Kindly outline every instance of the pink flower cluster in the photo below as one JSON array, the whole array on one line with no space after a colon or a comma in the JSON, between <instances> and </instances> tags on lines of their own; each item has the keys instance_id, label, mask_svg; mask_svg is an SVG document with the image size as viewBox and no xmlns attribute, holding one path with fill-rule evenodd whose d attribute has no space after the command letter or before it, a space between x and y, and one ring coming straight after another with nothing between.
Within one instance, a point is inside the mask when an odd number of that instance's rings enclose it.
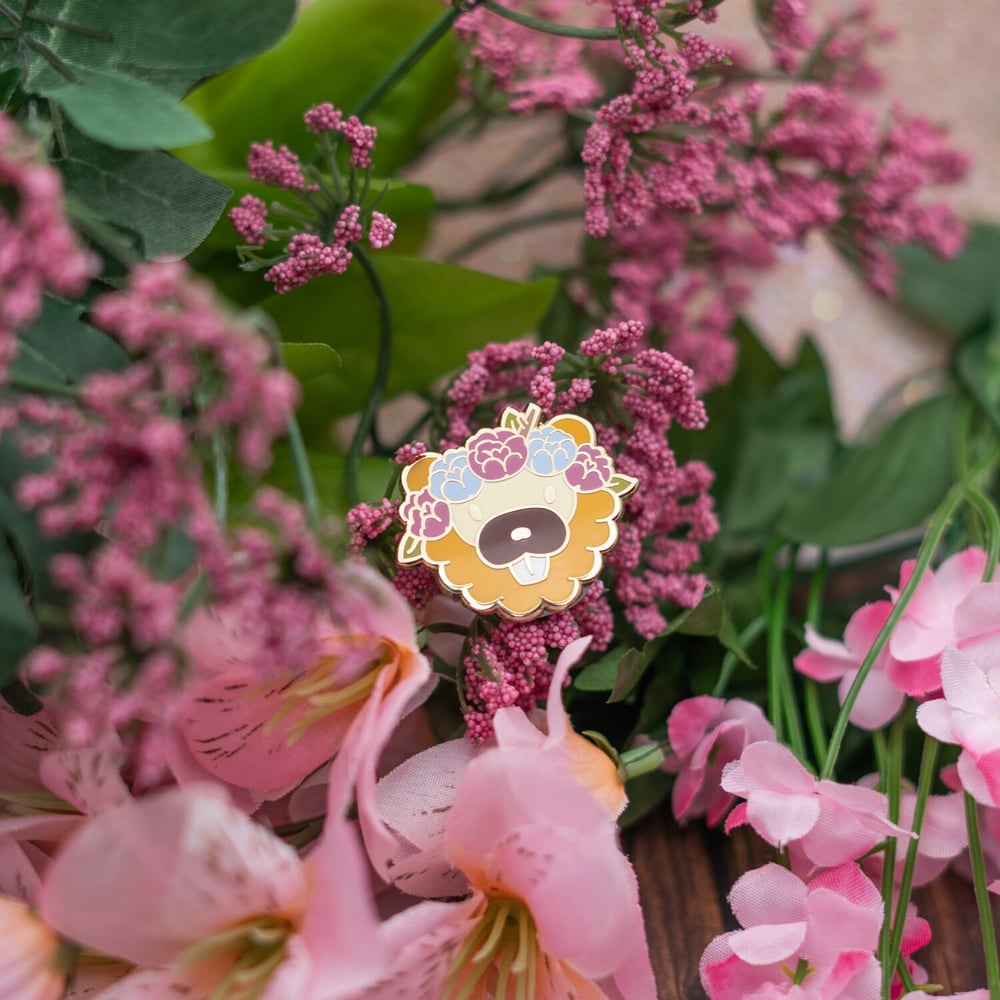
<instances>
[{"instance_id":1,"label":"pink flower cluster","mask_svg":"<svg viewBox=\"0 0 1000 1000\"><path fill-rule=\"evenodd\" d=\"M280 229L269 219L267 205L254 195L244 195L228 214L236 233L246 241L240 252L249 269L267 268L263 277L272 283L277 294L284 294L320 276L344 274L354 257L352 249L366 237L373 250L388 247L394 239L397 224L381 212L347 201L345 190L356 191L356 170L370 171L378 129L363 124L355 115L345 119L342 112L325 102L305 112L303 121L313 134L325 137L322 150L332 177L327 180L314 166L303 168L297 155L283 145L276 151L271 141L252 144L247 162L250 178L294 192L303 192L298 210L290 214L279 205L272 206L274 213L291 219L295 228ZM327 134L338 133L350 146L349 166L352 178L349 185L343 181ZM288 240L280 257L259 257L254 250L277 238Z\"/></svg>"},{"instance_id":2,"label":"pink flower cluster","mask_svg":"<svg viewBox=\"0 0 1000 1000\"><path fill-rule=\"evenodd\" d=\"M98 258L81 248L74 233L65 219L61 176L56 169L39 158L36 146L6 114L0 113L0 189L4 196L0 203L0 242L4 248L0 263L0 385L5 381L8 369L17 353L17 331L28 326L41 310L43 291L70 296L81 295L99 268Z\"/></svg>"}]
</instances>

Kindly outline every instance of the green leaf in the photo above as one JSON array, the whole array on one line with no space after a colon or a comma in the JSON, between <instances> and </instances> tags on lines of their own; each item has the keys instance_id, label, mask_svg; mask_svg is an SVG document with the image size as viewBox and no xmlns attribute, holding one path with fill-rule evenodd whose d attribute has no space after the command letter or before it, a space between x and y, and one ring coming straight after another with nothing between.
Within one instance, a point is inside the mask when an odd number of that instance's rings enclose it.
<instances>
[{"instance_id":1,"label":"green leaf","mask_svg":"<svg viewBox=\"0 0 1000 1000\"><path fill-rule=\"evenodd\" d=\"M31 34L50 47L59 58L77 68L110 69L147 81L175 97L182 97L197 81L226 69L271 47L287 29L295 14L295 0L270 0L249 4L242 0L211 0L205 3L188 0L34 0L32 11L85 25L111 36L111 40L31 21ZM36 50L29 50L32 70L29 80L32 87L55 72Z\"/></svg>"},{"instance_id":2,"label":"green leaf","mask_svg":"<svg viewBox=\"0 0 1000 1000\"><path fill-rule=\"evenodd\" d=\"M209 82L189 97L189 105L215 130L215 140L184 152L192 164L243 165L250 142L271 139L278 145L284 143L308 160L313 139L301 122L304 110L326 100L350 114L444 12L440 0L317 0L302 10L292 30L275 48L251 62ZM454 100L457 63L451 34L442 39L392 90L365 120L379 129L374 162L383 175L391 174L418 149L420 133Z\"/></svg>"},{"instance_id":3,"label":"green leaf","mask_svg":"<svg viewBox=\"0 0 1000 1000\"><path fill-rule=\"evenodd\" d=\"M628 829L653 812L669 796L673 781L664 771L654 771L626 782L626 791L628 798L628 805L619 819L619 824L622 829Z\"/></svg>"},{"instance_id":4,"label":"green leaf","mask_svg":"<svg viewBox=\"0 0 1000 1000\"><path fill-rule=\"evenodd\" d=\"M872 540L900 530L916 527L936 508L953 482L954 458L958 397L950 392L924 402L907 411L890 426L875 445L849 448L830 476L788 507L776 530L793 541L827 547L856 544Z\"/></svg>"},{"instance_id":5,"label":"green leaf","mask_svg":"<svg viewBox=\"0 0 1000 1000\"><path fill-rule=\"evenodd\" d=\"M80 84L69 83L59 76L60 85L40 88L40 92L59 103L63 111L81 132L93 139L120 149L152 149L191 144L211 138L211 130L172 96L143 81L111 72L82 71Z\"/></svg>"},{"instance_id":6,"label":"green leaf","mask_svg":"<svg viewBox=\"0 0 1000 1000\"><path fill-rule=\"evenodd\" d=\"M13 374L74 385L87 375L100 370L119 370L128 363L128 357L118 343L107 335L79 319L83 306L44 296L41 312L29 327L19 333L19 347L13 367Z\"/></svg>"},{"instance_id":7,"label":"green leaf","mask_svg":"<svg viewBox=\"0 0 1000 1000\"><path fill-rule=\"evenodd\" d=\"M956 349L953 359L953 369L958 382L992 423L996 433L1000 435L1000 317L995 317L993 327L975 335L964 338Z\"/></svg>"},{"instance_id":8,"label":"green leaf","mask_svg":"<svg viewBox=\"0 0 1000 1000\"><path fill-rule=\"evenodd\" d=\"M282 346L285 367L301 382L335 372L342 367L342 360L335 350L325 343L289 343Z\"/></svg>"},{"instance_id":9,"label":"green leaf","mask_svg":"<svg viewBox=\"0 0 1000 1000\"><path fill-rule=\"evenodd\" d=\"M163 151L131 151L117 150L94 142L67 125L65 131L67 156L57 164L63 173L68 194L99 218L134 235L146 260L162 257L184 257L199 245L214 225L229 197L229 189Z\"/></svg>"},{"instance_id":10,"label":"green leaf","mask_svg":"<svg viewBox=\"0 0 1000 1000\"><path fill-rule=\"evenodd\" d=\"M637 651L629 649L623 645L618 645L605 653L597 660L583 667L574 677L573 686L579 690L592 691L611 691L614 686L619 664L623 657L628 653Z\"/></svg>"},{"instance_id":11,"label":"green leaf","mask_svg":"<svg viewBox=\"0 0 1000 1000\"><path fill-rule=\"evenodd\" d=\"M897 250L896 257L901 268L896 291L898 301L920 320L950 336L959 336L974 330L986 321L1000 283L1000 227L986 222L972 225L964 250L953 260L942 260L924 247L906 246Z\"/></svg>"},{"instance_id":12,"label":"green leaf","mask_svg":"<svg viewBox=\"0 0 1000 1000\"><path fill-rule=\"evenodd\" d=\"M18 665L25 655L33 649L37 641L37 625L28 607L26 594L19 580L17 562L2 534L0 534L0 687L4 687L14 679Z\"/></svg>"},{"instance_id":13,"label":"green leaf","mask_svg":"<svg viewBox=\"0 0 1000 1000\"><path fill-rule=\"evenodd\" d=\"M378 255L375 262L389 300L393 326L393 356L386 397L429 388L438 378L462 366L468 353L489 341L508 341L531 331L547 307L555 286L551 278L524 285L456 266L424 260ZM263 303L287 342L328 342L344 360L340 371L309 381L300 415L305 428L321 432L332 420L359 410L366 400L374 375L376 360L373 345L379 341L379 320L376 300L362 268L352 265L344 275L319 278L285 295L272 297Z\"/></svg>"}]
</instances>

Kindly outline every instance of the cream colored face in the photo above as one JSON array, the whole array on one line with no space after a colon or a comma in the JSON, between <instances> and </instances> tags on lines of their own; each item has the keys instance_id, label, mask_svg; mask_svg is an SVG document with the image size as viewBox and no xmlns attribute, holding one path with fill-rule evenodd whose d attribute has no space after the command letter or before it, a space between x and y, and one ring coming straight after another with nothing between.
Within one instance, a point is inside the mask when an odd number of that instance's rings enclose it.
<instances>
[{"instance_id":1,"label":"cream colored face","mask_svg":"<svg viewBox=\"0 0 1000 1000\"><path fill-rule=\"evenodd\" d=\"M576 511L577 494L562 475L541 476L526 467L508 479L496 482L487 482L473 500L451 505L452 525L458 536L471 545L476 546L482 529L493 517L524 508L546 508L558 515L567 527Z\"/></svg>"}]
</instances>

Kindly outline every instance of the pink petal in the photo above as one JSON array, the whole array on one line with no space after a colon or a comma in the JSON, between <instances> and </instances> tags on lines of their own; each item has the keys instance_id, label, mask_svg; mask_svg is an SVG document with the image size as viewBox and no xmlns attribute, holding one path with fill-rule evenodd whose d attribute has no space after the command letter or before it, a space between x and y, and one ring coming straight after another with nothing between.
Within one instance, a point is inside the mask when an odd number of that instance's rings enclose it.
<instances>
[{"instance_id":1,"label":"pink petal","mask_svg":"<svg viewBox=\"0 0 1000 1000\"><path fill-rule=\"evenodd\" d=\"M939 655L944 647L955 642L955 634L950 620L939 623L933 629L923 625L903 615L895 627L889 641L889 651L894 658L904 661L922 660Z\"/></svg>"},{"instance_id":2,"label":"pink petal","mask_svg":"<svg viewBox=\"0 0 1000 1000\"><path fill-rule=\"evenodd\" d=\"M725 705L725 700L705 695L682 700L675 705L668 718L668 738L672 752L681 757L685 757L690 755Z\"/></svg>"},{"instance_id":3,"label":"pink petal","mask_svg":"<svg viewBox=\"0 0 1000 1000\"><path fill-rule=\"evenodd\" d=\"M592 642L592 636L584 636L569 643L557 658L547 695L546 710L549 743L560 743L572 729L562 701L562 692L569 670L578 663Z\"/></svg>"},{"instance_id":4,"label":"pink petal","mask_svg":"<svg viewBox=\"0 0 1000 1000\"><path fill-rule=\"evenodd\" d=\"M923 660L901 661L889 656L886 665L886 673L893 684L900 690L912 697L921 698L939 691L941 687L941 659L940 651L934 655Z\"/></svg>"},{"instance_id":5,"label":"pink petal","mask_svg":"<svg viewBox=\"0 0 1000 1000\"><path fill-rule=\"evenodd\" d=\"M806 835L817 823L820 813L820 803L815 795L790 794L782 791L761 790L752 793L747 803L747 819L755 831L770 844L779 848Z\"/></svg>"},{"instance_id":6,"label":"pink petal","mask_svg":"<svg viewBox=\"0 0 1000 1000\"><path fill-rule=\"evenodd\" d=\"M952 716L952 710L948 702L944 699L936 699L924 703L917 708L916 719L919 726L925 733L942 742L949 743L955 743L956 739L953 734L951 722Z\"/></svg>"},{"instance_id":7,"label":"pink petal","mask_svg":"<svg viewBox=\"0 0 1000 1000\"><path fill-rule=\"evenodd\" d=\"M807 649L795 656L793 663L796 671L821 683L828 683L841 678L847 672L856 672L858 661L844 650L845 656L831 656L821 653L814 649Z\"/></svg>"},{"instance_id":8,"label":"pink petal","mask_svg":"<svg viewBox=\"0 0 1000 1000\"><path fill-rule=\"evenodd\" d=\"M754 965L768 965L786 960L793 956L800 950L806 934L806 921L794 923L771 925L759 925L748 929L732 932L728 938L729 945L735 955L747 963Z\"/></svg>"},{"instance_id":9,"label":"pink petal","mask_svg":"<svg viewBox=\"0 0 1000 1000\"><path fill-rule=\"evenodd\" d=\"M986 552L980 548L970 547L946 559L935 572L940 595L952 610L981 582L986 565Z\"/></svg>"},{"instance_id":10,"label":"pink petal","mask_svg":"<svg viewBox=\"0 0 1000 1000\"><path fill-rule=\"evenodd\" d=\"M994 799L990 783L979 766L978 761L967 752L963 751L958 758L957 769L962 786L976 801L982 805L994 808L1000 807L1000 799Z\"/></svg>"},{"instance_id":11,"label":"pink petal","mask_svg":"<svg viewBox=\"0 0 1000 1000\"><path fill-rule=\"evenodd\" d=\"M861 951L870 954L877 950L882 917L880 908L870 909L860 907L836 892L824 887L810 891L807 903L809 929L803 949L811 961L822 967L833 964L841 953L847 951Z\"/></svg>"},{"instance_id":12,"label":"pink petal","mask_svg":"<svg viewBox=\"0 0 1000 1000\"><path fill-rule=\"evenodd\" d=\"M812 794L815 786L815 780L790 749L778 743L767 741L760 741L747 747L741 756L740 762L747 779L757 787L789 793ZM727 787L728 792L736 790Z\"/></svg>"},{"instance_id":13,"label":"pink petal","mask_svg":"<svg viewBox=\"0 0 1000 1000\"><path fill-rule=\"evenodd\" d=\"M747 807L747 803L739 803L728 815L724 828L724 832L728 834L734 829L746 824L748 822Z\"/></svg>"},{"instance_id":14,"label":"pink petal","mask_svg":"<svg viewBox=\"0 0 1000 1000\"><path fill-rule=\"evenodd\" d=\"M982 668L967 654L953 647L944 650L942 658L942 683L945 697L952 708L961 710L975 716L1000 717L1000 698L990 685Z\"/></svg>"},{"instance_id":15,"label":"pink petal","mask_svg":"<svg viewBox=\"0 0 1000 1000\"><path fill-rule=\"evenodd\" d=\"M961 644L968 640L997 632L1000 628L1000 582L982 583L974 587L956 609L954 615L954 631Z\"/></svg>"},{"instance_id":16,"label":"pink petal","mask_svg":"<svg viewBox=\"0 0 1000 1000\"><path fill-rule=\"evenodd\" d=\"M867 655L892 611L892 602L883 600L864 605L852 615L845 629L845 643L855 656L858 667Z\"/></svg>"},{"instance_id":17,"label":"pink petal","mask_svg":"<svg viewBox=\"0 0 1000 1000\"><path fill-rule=\"evenodd\" d=\"M728 901L734 915L742 927L747 928L758 925L787 924L804 920L807 888L800 878L778 864L768 863L741 876L734 884L728 896Z\"/></svg>"},{"instance_id":18,"label":"pink petal","mask_svg":"<svg viewBox=\"0 0 1000 1000\"><path fill-rule=\"evenodd\" d=\"M59 736L55 712L47 707L33 716L21 716L0 698L0 788L23 791L40 789L42 784L38 774L39 764L43 756L57 747Z\"/></svg>"},{"instance_id":19,"label":"pink petal","mask_svg":"<svg viewBox=\"0 0 1000 1000\"><path fill-rule=\"evenodd\" d=\"M308 888L296 852L229 804L219 789L209 786L169 790L129 803L91 820L67 842L47 873L39 906L45 920L69 937L97 950L146 966L159 966L216 930L250 917L267 914L292 916L302 911Z\"/></svg>"},{"instance_id":20,"label":"pink petal","mask_svg":"<svg viewBox=\"0 0 1000 1000\"><path fill-rule=\"evenodd\" d=\"M117 807L130 799L130 794L120 774L120 748L115 744L100 747L57 751L45 755L40 762L39 774L46 787L57 796L70 803L81 813L92 815Z\"/></svg>"},{"instance_id":21,"label":"pink petal","mask_svg":"<svg viewBox=\"0 0 1000 1000\"><path fill-rule=\"evenodd\" d=\"M823 985L822 1000L881 1000L881 970L877 960L869 951L845 952L837 957L829 974Z\"/></svg>"},{"instance_id":22,"label":"pink petal","mask_svg":"<svg viewBox=\"0 0 1000 1000\"><path fill-rule=\"evenodd\" d=\"M881 728L897 715L904 702L904 694L892 683L884 672L873 669L866 678L849 716L851 722L858 727L871 731ZM840 685L838 694L842 705L845 701L849 690L858 672L854 671L844 677Z\"/></svg>"}]
</instances>

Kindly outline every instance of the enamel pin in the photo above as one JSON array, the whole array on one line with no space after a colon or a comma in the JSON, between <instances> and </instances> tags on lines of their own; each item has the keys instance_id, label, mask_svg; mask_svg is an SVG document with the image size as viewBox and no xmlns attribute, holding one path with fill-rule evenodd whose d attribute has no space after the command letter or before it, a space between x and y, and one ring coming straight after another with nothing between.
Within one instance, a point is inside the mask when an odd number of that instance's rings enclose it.
<instances>
[{"instance_id":1,"label":"enamel pin","mask_svg":"<svg viewBox=\"0 0 1000 1000\"><path fill-rule=\"evenodd\" d=\"M562 414L540 424L541 410L532 403L523 411L507 407L497 428L480 429L462 447L425 455L403 470L402 483L405 495L398 514L406 527L397 547L399 564L423 563L437 572L441 584L477 613L495 612L514 620L527 620L572 606L601 571L604 553L616 544L623 499L638 487L637 479L617 473L606 450L597 444L593 425L576 415Z\"/></svg>"}]
</instances>

